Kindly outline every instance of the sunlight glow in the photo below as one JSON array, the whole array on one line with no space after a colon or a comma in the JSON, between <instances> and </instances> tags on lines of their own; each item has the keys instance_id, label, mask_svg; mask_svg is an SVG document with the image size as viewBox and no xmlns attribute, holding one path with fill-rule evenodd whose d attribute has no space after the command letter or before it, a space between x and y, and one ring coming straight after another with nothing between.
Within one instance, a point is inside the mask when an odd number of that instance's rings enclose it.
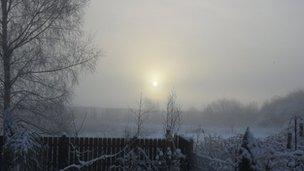
<instances>
[{"instance_id":1,"label":"sunlight glow","mask_svg":"<svg viewBox=\"0 0 304 171\"><path fill-rule=\"evenodd\" d=\"M158 82L157 81L153 81L152 83L153 87L157 87L158 86Z\"/></svg>"},{"instance_id":2,"label":"sunlight glow","mask_svg":"<svg viewBox=\"0 0 304 171\"><path fill-rule=\"evenodd\" d=\"M156 100L159 101L165 99L166 95L166 72L158 67L153 66L152 68L145 72L147 74L143 75L144 81L143 83L145 84L143 91L145 92L146 97L152 100Z\"/></svg>"}]
</instances>

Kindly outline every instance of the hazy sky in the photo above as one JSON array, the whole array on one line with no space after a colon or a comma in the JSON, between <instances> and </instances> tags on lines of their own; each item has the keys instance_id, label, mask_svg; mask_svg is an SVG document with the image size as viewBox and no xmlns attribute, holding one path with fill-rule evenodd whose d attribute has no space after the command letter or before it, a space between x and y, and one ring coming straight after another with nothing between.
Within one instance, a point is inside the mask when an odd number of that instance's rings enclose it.
<instances>
[{"instance_id":1,"label":"hazy sky","mask_svg":"<svg viewBox=\"0 0 304 171\"><path fill-rule=\"evenodd\" d=\"M124 107L133 106L142 90L145 97L162 102L165 98L170 88L174 87L183 106L188 107L193 106L198 107L219 98L235 98L244 102L265 100L277 95L283 95L291 91L304 88L304 0L298 0L146 0L92 0L87 10L84 23L85 29L93 34L98 48L102 49L106 55L98 61L96 73L83 76L75 90L74 104L88 106L113 107Z\"/></svg>"}]
</instances>

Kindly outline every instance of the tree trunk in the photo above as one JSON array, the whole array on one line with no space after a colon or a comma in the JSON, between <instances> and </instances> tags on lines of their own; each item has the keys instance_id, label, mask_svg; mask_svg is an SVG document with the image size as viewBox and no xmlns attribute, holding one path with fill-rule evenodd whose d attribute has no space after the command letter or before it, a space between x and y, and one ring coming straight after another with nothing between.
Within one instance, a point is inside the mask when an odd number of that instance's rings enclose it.
<instances>
[{"instance_id":1,"label":"tree trunk","mask_svg":"<svg viewBox=\"0 0 304 171\"><path fill-rule=\"evenodd\" d=\"M8 25L7 10L7 0L3 0L0 2L2 2L1 6L2 6L2 39L1 43L2 47L3 68L4 80L3 79L4 84L3 105L3 112L4 118L7 118L8 113L10 112L11 94L11 88L10 81L11 77L10 68L10 56L8 48L8 33L7 29ZM6 124L5 121L4 124ZM6 128L5 125L4 128ZM3 133L6 134L6 132Z\"/></svg>"},{"instance_id":2,"label":"tree trunk","mask_svg":"<svg viewBox=\"0 0 304 171\"><path fill-rule=\"evenodd\" d=\"M11 71L10 64L11 60L8 43L8 4L7 0L1 0L2 14L2 19L1 17L2 23L2 31L1 44L2 52L3 68L3 72L4 76L3 83L4 87L3 88L3 114L2 112L3 118L3 129L4 145L6 142L7 137L10 137L12 133L9 127L10 117L11 96L11 87L10 83L11 79ZM4 162L6 166L4 166L7 170L7 166L9 163L9 156L7 153L8 149L4 149Z\"/></svg>"}]
</instances>

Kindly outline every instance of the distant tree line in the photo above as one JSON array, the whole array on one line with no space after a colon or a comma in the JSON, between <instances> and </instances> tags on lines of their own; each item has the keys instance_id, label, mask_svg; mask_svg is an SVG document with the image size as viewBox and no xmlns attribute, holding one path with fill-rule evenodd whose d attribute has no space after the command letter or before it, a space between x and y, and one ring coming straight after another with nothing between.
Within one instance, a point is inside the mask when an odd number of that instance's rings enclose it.
<instances>
[{"instance_id":1,"label":"distant tree line","mask_svg":"<svg viewBox=\"0 0 304 171\"><path fill-rule=\"evenodd\" d=\"M212 103L208 105L203 110L200 116L204 123L209 124L207 123L219 125L238 126L254 125L263 126L281 126L287 123L289 118L294 115L300 115L304 114L304 90L299 90L290 93L284 96L278 96L269 100L265 102L259 107L257 103L253 103L245 104L240 102L236 100L226 99L219 100Z\"/></svg>"},{"instance_id":2,"label":"distant tree line","mask_svg":"<svg viewBox=\"0 0 304 171\"><path fill-rule=\"evenodd\" d=\"M290 93L284 96L278 96L263 103L259 106L258 104L253 102L251 103L245 104L233 99L221 99L209 104L201 110L195 108L191 108L187 110L183 110L184 115L188 117L183 117L183 125L190 125L215 126L232 127L230 128L241 126L260 126L264 127L268 126L277 127L287 124L289 118L295 114L299 115L304 114L304 90L299 90ZM131 126L134 119L133 113L128 108L104 108L82 107L73 107L74 116L80 124L85 113L88 115L84 130L89 132L97 128L111 128L110 121L115 122L123 126L127 124ZM153 124L158 124L163 122L164 112L158 107L150 107L156 105L151 105L151 100L148 100L148 104L146 99L144 99L145 104L145 108L149 108L149 112L146 117L146 123ZM64 121L68 124L71 122ZM67 117L74 118L67 115ZM62 130L64 127L62 124Z\"/></svg>"}]
</instances>

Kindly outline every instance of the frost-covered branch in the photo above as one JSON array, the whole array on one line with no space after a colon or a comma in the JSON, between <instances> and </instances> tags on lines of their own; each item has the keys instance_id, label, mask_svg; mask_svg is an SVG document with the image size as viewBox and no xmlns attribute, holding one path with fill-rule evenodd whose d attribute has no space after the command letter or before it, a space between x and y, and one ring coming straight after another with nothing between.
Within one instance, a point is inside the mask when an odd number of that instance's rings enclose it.
<instances>
[{"instance_id":1,"label":"frost-covered branch","mask_svg":"<svg viewBox=\"0 0 304 171\"><path fill-rule=\"evenodd\" d=\"M128 145L126 146L120 151L114 154L107 155L103 155L88 161L84 161L80 160L79 163L80 164L72 164L60 170L61 171L69 170L70 169L74 168L80 170L82 168L87 167L91 165L100 160L104 160L108 158L113 158L124 152L129 146Z\"/></svg>"}]
</instances>

